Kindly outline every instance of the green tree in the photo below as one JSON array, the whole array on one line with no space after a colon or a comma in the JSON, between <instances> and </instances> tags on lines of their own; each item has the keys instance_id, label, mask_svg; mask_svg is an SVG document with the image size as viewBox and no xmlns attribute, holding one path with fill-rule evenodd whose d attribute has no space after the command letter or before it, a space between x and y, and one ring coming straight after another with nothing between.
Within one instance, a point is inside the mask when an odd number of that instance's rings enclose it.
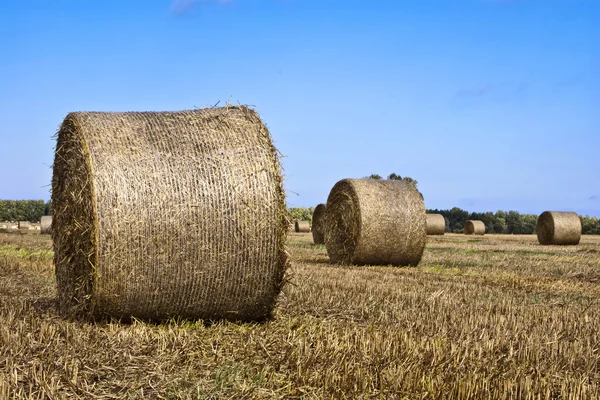
<instances>
[{"instance_id":1,"label":"green tree","mask_svg":"<svg viewBox=\"0 0 600 400\"><path fill-rule=\"evenodd\" d=\"M371 179L380 180L383 178L380 175L376 174L372 174L363 178L367 179Z\"/></svg>"}]
</instances>

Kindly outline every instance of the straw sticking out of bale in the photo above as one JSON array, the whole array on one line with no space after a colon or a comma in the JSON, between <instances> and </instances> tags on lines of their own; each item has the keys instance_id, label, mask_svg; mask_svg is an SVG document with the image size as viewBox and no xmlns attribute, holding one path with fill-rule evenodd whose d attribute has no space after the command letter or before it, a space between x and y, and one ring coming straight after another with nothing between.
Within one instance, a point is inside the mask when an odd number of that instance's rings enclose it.
<instances>
[{"instance_id":1,"label":"straw sticking out of bale","mask_svg":"<svg viewBox=\"0 0 600 400\"><path fill-rule=\"evenodd\" d=\"M41 234L51 234L52 220L52 216L42 216L40 226L41 224Z\"/></svg>"},{"instance_id":2,"label":"straw sticking out of bale","mask_svg":"<svg viewBox=\"0 0 600 400\"><path fill-rule=\"evenodd\" d=\"M30 227L30 222L26 221L19 221L18 224L18 229L29 229Z\"/></svg>"},{"instance_id":3,"label":"straw sticking out of bale","mask_svg":"<svg viewBox=\"0 0 600 400\"><path fill-rule=\"evenodd\" d=\"M468 235L484 235L485 233L485 225L482 221L478 220L469 220L465 223L464 228L464 233Z\"/></svg>"},{"instance_id":4,"label":"straw sticking out of bale","mask_svg":"<svg viewBox=\"0 0 600 400\"><path fill-rule=\"evenodd\" d=\"M331 261L335 263L351 264L394 265L417 265L421 259L426 243L426 219L423 198L414 184L402 181L363 179L345 179L336 183L330 193L326 204L325 233L326 248Z\"/></svg>"},{"instance_id":5,"label":"straw sticking out of bale","mask_svg":"<svg viewBox=\"0 0 600 400\"><path fill-rule=\"evenodd\" d=\"M308 221L295 221L295 232L300 233L309 233L310 231L310 225Z\"/></svg>"},{"instance_id":6,"label":"straw sticking out of bale","mask_svg":"<svg viewBox=\"0 0 600 400\"><path fill-rule=\"evenodd\" d=\"M581 222L579 216L573 212L556 212L544 211L538 218L536 227L536 231L539 243L543 245L575 245L579 244L581 238L582 230Z\"/></svg>"},{"instance_id":7,"label":"straw sticking out of bale","mask_svg":"<svg viewBox=\"0 0 600 400\"><path fill-rule=\"evenodd\" d=\"M268 131L255 112L245 107L227 107L176 112L91 113L69 113L58 132L52 188L54 213L52 224L59 301L63 309L85 316L133 317L158 320L174 317L188 318L248 320L263 319L271 313L282 284L287 261L285 242L288 223L279 160Z\"/></svg>"},{"instance_id":8,"label":"straw sticking out of bale","mask_svg":"<svg viewBox=\"0 0 600 400\"><path fill-rule=\"evenodd\" d=\"M444 216L440 214L426 214L427 234L430 235L444 235L446 228L446 224Z\"/></svg>"},{"instance_id":9,"label":"straw sticking out of bale","mask_svg":"<svg viewBox=\"0 0 600 400\"><path fill-rule=\"evenodd\" d=\"M324 218L325 214L326 206L325 204L320 204L315 207L312 218L312 230L313 240L314 244L325 244L324 229Z\"/></svg>"}]
</instances>

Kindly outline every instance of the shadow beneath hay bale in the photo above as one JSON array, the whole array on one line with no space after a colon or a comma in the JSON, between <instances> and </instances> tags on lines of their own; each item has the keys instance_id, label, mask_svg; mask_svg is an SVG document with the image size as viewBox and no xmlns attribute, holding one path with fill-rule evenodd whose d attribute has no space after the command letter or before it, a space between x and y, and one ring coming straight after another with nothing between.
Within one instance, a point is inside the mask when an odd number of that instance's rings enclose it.
<instances>
[{"instance_id":1,"label":"shadow beneath hay bale","mask_svg":"<svg viewBox=\"0 0 600 400\"><path fill-rule=\"evenodd\" d=\"M99 326L105 326L110 324L131 325L138 323L160 326L165 326L176 325L181 327L201 325L208 328L214 325L229 324L235 324L239 325L252 324L260 325L274 320L274 312L261 318L247 319L226 318L218 319L197 319L180 317L164 318L160 319L154 318L138 318L130 316L123 316L119 318L105 315L97 315L88 318L79 313L71 311L66 311L61 309L57 299L42 299L48 301L42 302L34 307L47 315L53 315L61 318L67 321Z\"/></svg>"}]
</instances>

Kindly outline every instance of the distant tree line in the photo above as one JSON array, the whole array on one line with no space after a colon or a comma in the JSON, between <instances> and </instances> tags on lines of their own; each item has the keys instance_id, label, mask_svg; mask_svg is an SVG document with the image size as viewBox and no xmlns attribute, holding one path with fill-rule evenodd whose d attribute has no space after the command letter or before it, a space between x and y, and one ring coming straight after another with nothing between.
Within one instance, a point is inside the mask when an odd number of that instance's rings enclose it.
<instances>
[{"instance_id":1,"label":"distant tree line","mask_svg":"<svg viewBox=\"0 0 600 400\"><path fill-rule=\"evenodd\" d=\"M443 215L446 221L446 231L449 232L459 233L463 232L464 223L468 220L479 220L483 221L486 227L486 233L528 234L535 233L537 221L537 215L531 214L522 214L516 211L503 211L479 213L475 212L470 213L457 207L447 210L427 210L427 213L435 213ZM600 234L600 219L596 217L591 217L587 216L580 216L583 234Z\"/></svg>"},{"instance_id":2,"label":"distant tree line","mask_svg":"<svg viewBox=\"0 0 600 400\"><path fill-rule=\"evenodd\" d=\"M52 214L52 206L51 201L46 202L43 200L0 200L0 221L22 221L39 222L42 216Z\"/></svg>"},{"instance_id":3,"label":"distant tree line","mask_svg":"<svg viewBox=\"0 0 600 400\"><path fill-rule=\"evenodd\" d=\"M448 210L427 210L427 213L437 213L443 215L446 220L446 232L462 233L464 225L467 220L482 220L486 227L486 233L530 234L535 233L537 215L531 214L522 214L516 211L501 211L480 213L476 212L469 212L456 207ZM22 221L39 222L43 215L52 215L52 201L36 200L0 200L0 221ZM600 235L600 218L587 216L580 216L582 227L582 233ZM312 215L315 207L296 207L288 209L291 221L299 220L312 222ZM402 179L417 182L409 178L398 178Z\"/></svg>"}]
</instances>

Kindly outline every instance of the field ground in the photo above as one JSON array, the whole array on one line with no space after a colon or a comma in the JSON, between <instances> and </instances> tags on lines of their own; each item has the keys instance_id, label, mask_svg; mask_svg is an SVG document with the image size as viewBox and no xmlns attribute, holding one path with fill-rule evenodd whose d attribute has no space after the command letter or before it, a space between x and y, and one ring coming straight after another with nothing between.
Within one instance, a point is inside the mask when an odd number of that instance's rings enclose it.
<instances>
[{"instance_id":1,"label":"field ground","mask_svg":"<svg viewBox=\"0 0 600 400\"><path fill-rule=\"evenodd\" d=\"M173 322L163 324L106 322L94 323L65 320L54 311L55 285L50 238L44 235L0 233L0 398L208 398L301 398L312 399L345 398L429 399L444 398L536 398L600 399L600 236L585 236L579 247L538 246L535 236L491 235L477 238L451 234L430 238L419 268L337 266L329 264L325 247L312 245L310 234L290 234L289 248L293 261L290 278L272 320L261 324Z\"/></svg>"}]
</instances>

